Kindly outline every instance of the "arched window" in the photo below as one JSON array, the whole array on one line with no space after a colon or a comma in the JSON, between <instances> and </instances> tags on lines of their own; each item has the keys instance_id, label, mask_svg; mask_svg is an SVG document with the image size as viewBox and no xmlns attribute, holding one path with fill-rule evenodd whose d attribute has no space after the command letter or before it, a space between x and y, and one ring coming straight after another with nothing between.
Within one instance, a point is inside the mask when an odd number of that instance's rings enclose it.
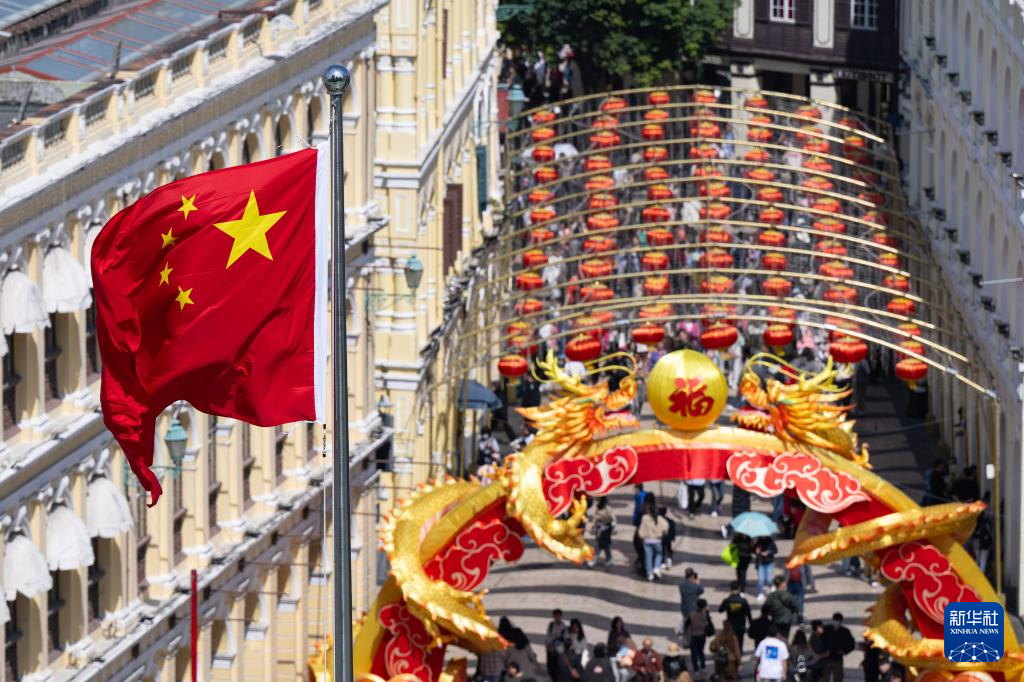
<instances>
[{"instance_id":1,"label":"arched window","mask_svg":"<svg viewBox=\"0 0 1024 682\"><path fill-rule=\"evenodd\" d=\"M311 139L316 135L321 135L326 133L326 129L323 102L322 98L318 95L314 95L310 100L307 110L307 130Z\"/></svg>"},{"instance_id":2,"label":"arched window","mask_svg":"<svg viewBox=\"0 0 1024 682\"><path fill-rule=\"evenodd\" d=\"M262 154L260 148L258 136L254 133L250 132L246 137L243 143L242 147L243 163L250 163L262 160Z\"/></svg>"},{"instance_id":3,"label":"arched window","mask_svg":"<svg viewBox=\"0 0 1024 682\"><path fill-rule=\"evenodd\" d=\"M287 116L281 116L278 121L275 127L275 147L274 151L275 155L281 155L294 150L295 143L293 137L290 121Z\"/></svg>"},{"instance_id":4,"label":"arched window","mask_svg":"<svg viewBox=\"0 0 1024 682\"><path fill-rule=\"evenodd\" d=\"M215 151L210 158L209 167L209 171L221 169L227 167L227 162L223 153L219 151Z\"/></svg>"}]
</instances>

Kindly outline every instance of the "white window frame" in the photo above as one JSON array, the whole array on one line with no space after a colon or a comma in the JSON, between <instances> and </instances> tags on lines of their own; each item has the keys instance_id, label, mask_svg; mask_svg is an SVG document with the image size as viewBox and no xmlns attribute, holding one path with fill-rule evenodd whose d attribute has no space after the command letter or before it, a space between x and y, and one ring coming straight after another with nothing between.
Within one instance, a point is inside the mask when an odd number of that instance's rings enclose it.
<instances>
[{"instance_id":1,"label":"white window frame","mask_svg":"<svg viewBox=\"0 0 1024 682\"><path fill-rule=\"evenodd\" d=\"M877 31L879 27L879 4L878 0L851 0L851 28L859 30L872 30ZM858 22L858 14L860 17L860 22Z\"/></svg>"},{"instance_id":2,"label":"white window frame","mask_svg":"<svg viewBox=\"0 0 1024 682\"><path fill-rule=\"evenodd\" d=\"M772 22L789 23L795 23L796 7L796 0L770 0L769 5L769 17Z\"/></svg>"}]
</instances>

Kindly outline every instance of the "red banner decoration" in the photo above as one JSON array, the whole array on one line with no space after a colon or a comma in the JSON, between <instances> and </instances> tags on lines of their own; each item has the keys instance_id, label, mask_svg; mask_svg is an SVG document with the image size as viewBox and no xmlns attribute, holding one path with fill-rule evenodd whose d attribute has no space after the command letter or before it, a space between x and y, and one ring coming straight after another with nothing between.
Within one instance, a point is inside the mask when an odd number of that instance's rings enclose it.
<instances>
[{"instance_id":1,"label":"red banner decoration","mask_svg":"<svg viewBox=\"0 0 1024 682\"><path fill-rule=\"evenodd\" d=\"M442 667L445 647L432 648L432 640L419 620L411 614L403 600L386 605L378 611L378 620L388 634L387 640L383 647L384 665L389 677L405 674L413 675L416 679L431 682L435 679L434 672Z\"/></svg>"},{"instance_id":2,"label":"red banner decoration","mask_svg":"<svg viewBox=\"0 0 1024 682\"><path fill-rule=\"evenodd\" d=\"M779 455L767 465L762 464L763 456L749 452L737 452L729 458L726 465L730 479L745 490L766 497L774 497L791 488L809 508L825 513L836 513L857 502L867 501L871 498L862 491L859 481L850 475L824 468L819 460L810 454L787 452Z\"/></svg>"},{"instance_id":3,"label":"red banner decoration","mask_svg":"<svg viewBox=\"0 0 1024 682\"><path fill-rule=\"evenodd\" d=\"M636 472L639 458L635 449L629 445L608 450L598 459L577 458L563 459L554 462L546 467L543 482L545 496L552 514L558 516L568 509L575 495L579 491L592 495L604 495L630 480Z\"/></svg>"},{"instance_id":4,"label":"red banner decoration","mask_svg":"<svg viewBox=\"0 0 1024 682\"><path fill-rule=\"evenodd\" d=\"M951 602L975 602L982 601L974 589L964 583L954 571L946 556L936 546L920 541L915 541L880 551L880 573L889 580L902 583L905 593L908 587L912 592L914 602L921 611L936 623L944 623L944 608Z\"/></svg>"}]
</instances>

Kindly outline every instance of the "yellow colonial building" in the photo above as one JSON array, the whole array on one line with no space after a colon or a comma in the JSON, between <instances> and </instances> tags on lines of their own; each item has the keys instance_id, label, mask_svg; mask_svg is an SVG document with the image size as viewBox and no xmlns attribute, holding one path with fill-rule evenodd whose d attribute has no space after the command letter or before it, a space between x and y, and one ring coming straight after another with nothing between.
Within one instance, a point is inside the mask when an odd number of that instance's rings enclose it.
<instances>
[{"instance_id":1,"label":"yellow colonial building","mask_svg":"<svg viewBox=\"0 0 1024 682\"><path fill-rule=\"evenodd\" d=\"M100 370L88 258L94 238L108 217L162 183L199 172L264 159L326 140L329 107L319 75L331 63L346 64L354 76L345 104L347 304L355 618L366 608L388 571L377 549L375 526L392 499L451 464L447 392L432 389L443 374L472 251L493 228L487 194L497 189L495 0L284 0L259 2L148 0L126 6L102 4L92 17L70 13L60 30L38 41L40 21L52 21L54 2L42 2L12 17L0 15L0 27L19 47L0 51L0 97L23 103L16 122L0 119L0 338L3 425L0 440L0 538L4 680L190 680L190 579L196 570L199 600L198 676L200 680L293 680L306 675L306 660L331 624L331 444L319 425L301 423L266 429L199 413L186 403L171 405L158 424L156 468L166 495L150 510L98 412ZM405 275L423 265L421 285Z\"/></svg>"}]
</instances>

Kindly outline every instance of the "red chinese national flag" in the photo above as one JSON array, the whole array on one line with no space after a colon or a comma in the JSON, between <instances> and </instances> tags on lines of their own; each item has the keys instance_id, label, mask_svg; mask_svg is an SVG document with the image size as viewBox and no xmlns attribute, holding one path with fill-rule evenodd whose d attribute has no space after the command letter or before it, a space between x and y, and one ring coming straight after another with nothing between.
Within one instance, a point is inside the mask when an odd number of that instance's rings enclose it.
<instances>
[{"instance_id":1,"label":"red chinese national flag","mask_svg":"<svg viewBox=\"0 0 1024 682\"><path fill-rule=\"evenodd\" d=\"M303 420L323 420L325 401L326 356L327 152L310 149L269 160L203 174L164 185L114 216L97 236L91 256L97 312L97 330L103 365L101 397L105 424L120 444L134 472L155 503L163 490L152 471L156 417L171 403L183 399L205 412L267 426Z\"/></svg>"}]
</instances>

